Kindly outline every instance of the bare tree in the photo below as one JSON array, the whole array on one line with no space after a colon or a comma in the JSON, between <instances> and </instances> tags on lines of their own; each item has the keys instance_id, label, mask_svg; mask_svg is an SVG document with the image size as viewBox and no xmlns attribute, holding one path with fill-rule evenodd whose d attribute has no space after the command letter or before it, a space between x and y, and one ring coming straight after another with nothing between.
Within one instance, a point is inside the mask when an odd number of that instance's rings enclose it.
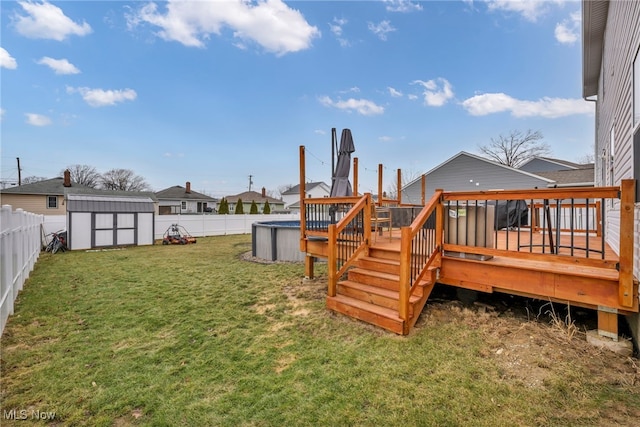
<instances>
[{"instance_id":1,"label":"bare tree","mask_svg":"<svg viewBox=\"0 0 640 427\"><path fill-rule=\"evenodd\" d=\"M406 171L402 170L401 173L401 189L411 182L420 177L422 174L414 170L410 170ZM393 200L397 200L398 193L397 184L397 177L398 176L394 175L394 179L392 183L388 185L386 192L387 193L387 197Z\"/></svg>"},{"instance_id":2,"label":"bare tree","mask_svg":"<svg viewBox=\"0 0 640 427\"><path fill-rule=\"evenodd\" d=\"M26 177L21 179L21 183L22 185L29 184L37 182L46 180L48 178L36 176L28 176Z\"/></svg>"},{"instance_id":3,"label":"bare tree","mask_svg":"<svg viewBox=\"0 0 640 427\"><path fill-rule=\"evenodd\" d=\"M480 152L490 159L505 165L516 168L534 156L540 156L549 155L551 152L550 146L542 141L543 137L542 132L529 130L524 133L518 130L512 130L507 136L501 134L497 139L492 138L490 143L479 147Z\"/></svg>"},{"instance_id":4,"label":"bare tree","mask_svg":"<svg viewBox=\"0 0 640 427\"><path fill-rule=\"evenodd\" d=\"M133 191L141 191L148 190L150 187L143 177L136 175L131 169L112 169L102 174L101 179L101 188L110 190Z\"/></svg>"},{"instance_id":5,"label":"bare tree","mask_svg":"<svg viewBox=\"0 0 640 427\"><path fill-rule=\"evenodd\" d=\"M87 165L73 164L75 165L68 165L65 169L61 171L60 175L63 175L65 170L69 170L70 172L71 181L77 184L83 185L92 188L97 188L101 181L101 176L94 167Z\"/></svg>"}]
</instances>

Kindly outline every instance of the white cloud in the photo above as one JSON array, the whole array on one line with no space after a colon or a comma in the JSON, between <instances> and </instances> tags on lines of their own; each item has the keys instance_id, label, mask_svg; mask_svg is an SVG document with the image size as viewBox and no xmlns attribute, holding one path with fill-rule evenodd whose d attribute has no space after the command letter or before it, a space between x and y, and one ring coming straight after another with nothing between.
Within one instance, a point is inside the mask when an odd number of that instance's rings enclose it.
<instances>
[{"instance_id":1,"label":"white cloud","mask_svg":"<svg viewBox=\"0 0 640 427\"><path fill-rule=\"evenodd\" d=\"M556 25L555 30L555 37L560 43L572 45L579 39L581 28L581 15L579 11L571 14L569 19L566 19Z\"/></svg>"},{"instance_id":2,"label":"white cloud","mask_svg":"<svg viewBox=\"0 0 640 427\"><path fill-rule=\"evenodd\" d=\"M389 93L392 97L401 97L403 96L402 92L399 91L394 88L390 87L387 88Z\"/></svg>"},{"instance_id":3,"label":"white cloud","mask_svg":"<svg viewBox=\"0 0 640 427\"><path fill-rule=\"evenodd\" d=\"M452 99L454 95L451 84L445 78L439 78L426 81L416 80L411 84L419 84L424 88L423 95L425 105L437 107L443 106L448 100Z\"/></svg>"},{"instance_id":4,"label":"white cloud","mask_svg":"<svg viewBox=\"0 0 640 427\"><path fill-rule=\"evenodd\" d=\"M417 95L413 94L409 94L407 95L408 99L413 100L417 100L419 97Z\"/></svg>"},{"instance_id":5,"label":"white cloud","mask_svg":"<svg viewBox=\"0 0 640 427\"><path fill-rule=\"evenodd\" d=\"M111 106L122 102L135 100L137 98L137 94L133 89L114 90L92 89L85 87L81 87L77 88L67 87L67 93L80 93L84 100L88 104L93 107Z\"/></svg>"},{"instance_id":6,"label":"white cloud","mask_svg":"<svg viewBox=\"0 0 640 427\"><path fill-rule=\"evenodd\" d=\"M387 136L381 136L377 139L382 142L391 142L395 139L393 137Z\"/></svg>"},{"instance_id":7,"label":"white cloud","mask_svg":"<svg viewBox=\"0 0 640 427\"><path fill-rule=\"evenodd\" d=\"M380 24L375 24L371 22L368 23L368 29L378 36L381 40L386 41L387 39L387 34L397 30L391 26L390 21L385 20L378 23Z\"/></svg>"},{"instance_id":8,"label":"white cloud","mask_svg":"<svg viewBox=\"0 0 640 427\"><path fill-rule=\"evenodd\" d=\"M0 47L0 68L15 69L17 68L17 62L4 48Z\"/></svg>"},{"instance_id":9,"label":"white cloud","mask_svg":"<svg viewBox=\"0 0 640 427\"><path fill-rule=\"evenodd\" d=\"M552 98L546 97L536 101L531 101L519 100L503 93L490 93L473 96L462 102L463 107L472 115L477 116L482 116L495 113L506 112L510 112L513 117L532 117L555 118L563 117L580 114L594 114L594 107L592 103L579 99Z\"/></svg>"},{"instance_id":10,"label":"white cloud","mask_svg":"<svg viewBox=\"0 0 640 427\"><path fill-rule=\"evenodd\" d=\"M330 30L336 37L341 47L345 47L350 46L350 42L346 38L342 37L343 33L343 27L349 22L343 18L338 18L334 17L333 22L329 23Z\"/></svg>"},{"instance_id":11,"label":"white cloud","mask_svg":"<svg viewBox=\"0 0 640 427\"><path fill-rule=\"evenodd\" d=\"M66 59L55 59L48 57L43 57L36 63L48 66L53 70L54 70L55 74L77 74L81 71Z\"/></svg>"},{"instance_id":12,"label":"white cloud","mask_svg":"<svg viewBox=\"0 0 640 427\"><path fill-rule=\"evenodd\" d=\"M345 90L340 91L338 92L342 94L351 93L360 93L360 88L356 86L355 86Z\"/></svg>"},{"instance_id":13,"label":"white cloud","mask_svg":"<svg viewBox=\"0 0 640 427\"><path fill-rule=\"evenodd\" d=\"M22 35L30 38L49 39L60 41L65 40L68 36L73 35L83 36L92 32L90 25L85 22L78 24L65 15L60 8L45 1L41 3L28 2L20 1L20 5L28 15L24 16L17 13L13 18L17 31Z\"/></svg>"},{"instance_id":14,"label":"white cloud","mask_svg":"<svg viewBox=\"0 0 640 427\"><path fill-rule=\"evenodd\" d=\"M386 10L390 12L408 12L419 11L423 10L423 6L416 2L408 0L383 0L386 5Z\"/></svg>"},{"instance_id":15,"label":"white cloud","mask_svg":"<svg viewBox=\"0 0 640 427\"><path fill-rule=\"evenodd\" d=\"M549 4L549 1L533 0L488 0L486 1L489 11L502 11L511 12L519 14L528 21L536 22L539 17L546 12ZM562 1L556 1L556 3L562 3Z\"/></svg>"},{"instance_id":16,"label":"white cloud","mask_svg":"<svg viewBox=\"0 0 640 427\"><path fill-rule=\"evenodd\" d=\"M345 111L351 112L355 111L359 114L366 116L384 114L384 108L369 100L349 98L348 100L333 100L327 96L319 97L319 102L324 106L336 108Z\"/></svg>"},{"instance_id":17,"label":"white cloud","mask_svg":"<svg viewBox=\"0 0 640 427\"><path fill-rule=\"evenodd\" d=\"M230 28L234 37L243 46L250 41L256 43L269 52L281 55L310 48L313 39L322 35L317 27L310 25L299 11L289 7L281 0L266 0L255 3L243 0L229 0L222 2L199 1L189 2L171 0L166 5L166 13L160 12L156 3L148 3L132 14L127 14L129 28L134 28L142 23L147 23L160 28L156 35L167 41L176 41L186 46L197 47L204 47L204 41L212 35L221 35L223 28Z\"/></svg>"},{"instance_id":18,"label":"white cloud","mask_svg":"<svg viewBox=\"0 0 640 427\"><path fill-rule=\"evenodd\" d=\"M3 119L6 112L6 110L1 108L0 109L0 122Z\"/></svg>"},{"instance_id":19,"label":"white cloud","mask_svg":"<svg viewBox=\"0 0 640 427\"><path fill-rule=\"evenodd\" d=\"M26 123L30 124L31 125L40 127L45 126L52 124L52 120L48 117L43 115L32 113L24 113L27 118Z\"/></svg>"}]
</instances>

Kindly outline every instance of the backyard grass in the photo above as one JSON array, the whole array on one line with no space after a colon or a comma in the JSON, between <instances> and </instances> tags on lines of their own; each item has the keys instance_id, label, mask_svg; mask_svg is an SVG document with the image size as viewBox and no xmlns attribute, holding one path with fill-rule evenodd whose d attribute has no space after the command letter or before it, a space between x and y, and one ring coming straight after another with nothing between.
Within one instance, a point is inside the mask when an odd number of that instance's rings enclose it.
<instances>
[{"instance_id":1,"label":"backyard grass","mask_svg":"<svg viewBox=\"0 0 640 427\"><path fill-rule=\"evenodd\" d=\"M579 334L572 336L544 322L531 322L480 307L439 300L429 302L416 327L408 337L401 337L327 311L324 304L326 270L322 263L317 264L318 279L303 282L304 266L300 263L262 264L248 261L242 255L250 251L250 235L199 238L197 245L154 246L105 251L43 253L20 295L1 340L1 425L117 426L132 425L175 426L278 426L287 425L372 426L558 426L637 425L640 415L640 392L637 360L591 348Z\"/></svg>"}]
</instances>

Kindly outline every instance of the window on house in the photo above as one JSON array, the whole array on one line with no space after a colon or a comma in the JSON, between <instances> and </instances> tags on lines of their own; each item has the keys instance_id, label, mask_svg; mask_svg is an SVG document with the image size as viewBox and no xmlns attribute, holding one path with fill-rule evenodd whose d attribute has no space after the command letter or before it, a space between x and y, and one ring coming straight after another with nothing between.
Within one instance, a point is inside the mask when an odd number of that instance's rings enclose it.
<instances>
[{"instance_id":1,"label":"window on house","mask_svg":"<svg viewBox=\"0 0 640 427\"><path fill-rule=\"evenodd\" d=\"M56 196L47 196L47 208L56 209L58 208L58 197Z\"/></svg>"},{"instance_id":2,"label":"window on house","mask_svg":"<svg viewBox=\"0 0 640 427\"><path fill-rule=\"evenodd\" d=\"M186 210L187 206L186 201L182 201L181 204L181 208L182 210Z\"/></svg>"}]
</instances>

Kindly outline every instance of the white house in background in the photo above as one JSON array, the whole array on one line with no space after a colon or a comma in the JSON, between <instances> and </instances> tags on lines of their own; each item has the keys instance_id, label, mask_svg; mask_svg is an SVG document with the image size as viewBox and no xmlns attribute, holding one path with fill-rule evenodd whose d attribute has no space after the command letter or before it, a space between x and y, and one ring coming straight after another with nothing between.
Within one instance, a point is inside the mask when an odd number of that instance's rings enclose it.
<instances>
[{"instance_id":1,"label":"white house in background","mask_svg":"<svg viewBox=\"0 0 640 427\"><path fill-rule=\"evenodd\" d=\"M623 179L634 179L636 183L634 266L634 277L640 277L640 206L640 186L637 181L640 176L640 1L607 1L582 0L583 80L583 98L595 102L596 111L595 120L595 174L596 186L620 185ZM606 204L607 241L613 249L619 247L619 225L620 203ZM637 314L627 317L637 343L640 329L640 318Z\"/></svg>"},{"instance_id":2,"label":"white house in background","mask_svg":"<svg viewBox=\"0 0 640 427\"><path fill-rule=\"evenodd\" d=\"M189 214L211 212L216 210L217 206L218 200L209 196L191 190L191 183L186 181L186 187L178 186L173 186L157 192L155 194L159 204L159 215L180 214Z\"/></svg>"},{"instance_id":3,"label":"white house in background","mask_svg":"<svg viewBox=\"0 0 640 427\"><path fill-rule=\"evenodd\" d=\"M285 210L299 211L300 207L300 185L297 184L281 194L284 204ZM325 182L314 182L312 183L305 183L305 188L306 198L322 198L329 197L331 189Z\"/></svg>"}]
</instances>

